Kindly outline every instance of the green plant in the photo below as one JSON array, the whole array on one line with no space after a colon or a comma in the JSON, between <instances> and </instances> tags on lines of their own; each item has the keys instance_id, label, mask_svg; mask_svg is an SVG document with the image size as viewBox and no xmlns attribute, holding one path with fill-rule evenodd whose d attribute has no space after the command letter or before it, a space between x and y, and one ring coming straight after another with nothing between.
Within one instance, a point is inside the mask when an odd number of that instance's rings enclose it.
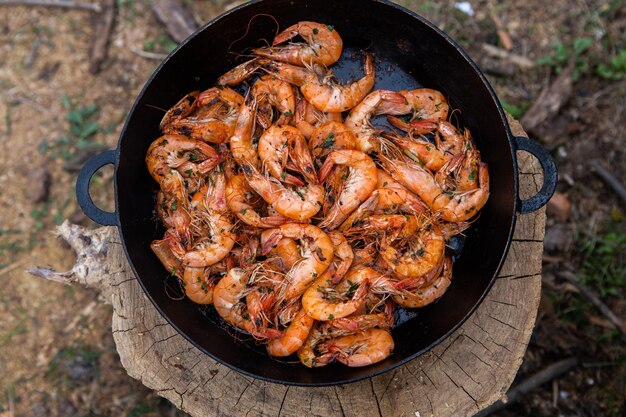
<instances>
[{"instance_id":1,"label":"green plant","mask_svg":"<svg viewBox=\"0 0 626 417\"><path fill-rule=\"evenodd\" d=\"M517 119L521 118L528 109L530 105L526 102L520 103L519 105L507 102L503 99L500 99L500 102L505 111L509 113L513 117Z\"/></svg>"},{"instance_id":2,"label":"green plant","mask_svg":"<svg viewBox=\"0 0 626 417\"><path fill-rule=\"evenodd\" d=\"M612 230L599 235L585 238L579 238L582 261L578 275L579 279L584 283L588 285L598 292L601 297L612 296L618 296L626 284L626 232L620 227L611 227Z\"/></svg>"},{"instance_id":3,"label":"green plant","mask_svg":"<svg viewBox=\"0 0 626 417\"><path fill-rule=\"evenodd\" d=\"M144 51L153 52L165 52L169 53L175 49L178 45L172 38L162 32L154 41L150 39L145 41L143 47Z\"/></svg>"},{"instance_id":4,"label":"green plant","mask_svg":"<svg viewBox=\"0 0 626 417\"><path fill-rule=\"evenodd\" d=\"M86 152L92 152L102 149L106 146L94 141L94 136L102 130L101 126L94 120L97 116L99 112L99 108L97 104L92 104L82 107L77 107L76 100L72 100L67 96L63 95L62 100L63 106L67 112L65 119L68 124L68 129L66 133L60 136L51 142L45 141L39 146L40 153L47 154L53 158L60 158L66 161L74 160Z\"/></svg>"},{"instance_id":5,"label":"green plant","mask_svg":"<svg viewBox=\"0 0 626 417\"><path fill-rule=\"evenodd\" d=\"M620 80L626 78L626 48L624 48L606 64L599 64L595 70L596 74L602 78L610 80Z\"/></svg>"},{"instance_id":6,"label":"green plant","mask_svg":"<svg viewBox=\"0 0 626 417\"><path fill-rule=\"evenodd\" d=\"M35 208L31 209L30 216L35 221L34 228L35 232L43 229L44 225L44 219L49 212L51 202L47 201L42 207L37 209Z\"/></svg>"},{"instance_id":7,"label":"green plant","mask_svg":"<svg viewBox=\"0 0 626 417\"><path fill-rule=\"evenodd\" d=\"M83 345L64 347L63 349L59 350L50 362L45 376L55 384L59 382L68 383L68 376L66 375L69 367L74 363L78 361L88 363L93 367L96 378L99 374L100 370L99 363L99 359L102 353L99 351L91 347Z\"/></svg>"},{"instance_id":8,"label":"green plant","mask_svg":"<svg viewBox=\"0 0 626 417\"><path fill-rule=\"evenodd\" d=\"M546 65L552 68L557 75L567 66L570 61L574 60L574 70L571 78L575 81L583 74L587 72L589 68L589 64L585 56L586 53L593 43L593 39L586 37L576 38L569 46L559 41L554 46L554 53L551 55L545 55L536 60L539 65Z\"/></svg>"}]
</instances>

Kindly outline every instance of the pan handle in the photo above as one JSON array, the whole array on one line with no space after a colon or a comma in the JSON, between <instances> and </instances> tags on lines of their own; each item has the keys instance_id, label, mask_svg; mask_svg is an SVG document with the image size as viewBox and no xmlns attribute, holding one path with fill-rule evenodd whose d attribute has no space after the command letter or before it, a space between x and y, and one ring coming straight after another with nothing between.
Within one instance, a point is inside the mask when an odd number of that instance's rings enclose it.
<instances>
[{"instance_id":1,"label":"pan handle","mask_svg":"<svg viewBox=\"0 0 626 417\"><path fill-rule=\"evenodd\" d=\"M515 139L518 150L522 150L531 153L540 163L543 170L543 183L541 188L537 194L530 198L525 200L518 199L518 211L522 214L533 212L546 205L554 193L556 189L558 177L557 167L550 153L539 143L526 137L516 135Z\"/></svg>"},{"instance_id":2,"label":"pan handle","mask_svg":"<svg viewBox=\"0 0 626 417\"><path fill-rule=\"evenodd\" d=\"M91 179L96 172L102 167L108 164L115 164L116 150L108 150L90 158L82 168L78 175L75 188L77 200L83 212L93 221L101 225L119 225L117 212L109 212L102 210L95 205L89 193L89 187Z\"/></svg>"}]
</instances>

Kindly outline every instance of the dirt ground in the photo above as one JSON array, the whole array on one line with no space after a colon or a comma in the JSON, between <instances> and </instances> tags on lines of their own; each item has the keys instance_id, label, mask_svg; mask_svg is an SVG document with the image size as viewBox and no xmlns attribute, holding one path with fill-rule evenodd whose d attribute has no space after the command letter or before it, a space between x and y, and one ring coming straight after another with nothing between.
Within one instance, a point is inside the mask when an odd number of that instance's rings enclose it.
<instances>
[{"instance_id":1,"label":"dirt ground","mask_svg":"<svg viewBox=\"0 0 626 417\"><path fill-rule=\"evenodd\" d=\"M23 271L34 264L67 271L72 265L72 253L50 233L64 218L94 227L79 211L72 188L81 163L100 149L114 148L126 114L143 85L160 60L138 55L137 50L163 55L176 45L152 14L148 0L117 0L115 23L107 58L100 73L91 75L88 62L94 15L87 11L0 5L0 278L0 416L130 416L183 415L126 374L119 363L110 331L111 309L98 301L95 292L36 279ZM572 95L558 111L531 131L551 151L560 168L559 197L551 203L547 228L543 295L537 326L516 383L562 358L577 356L581 364L574 371L538 388L499 415L624 416L626 349L619 333L578 291L558 274L570 270L603 299L618 317L625 317L626 251L626 204L592 172L591 161L595 159L626 185L626 117L624 107L626 92L626 7L621 0L469 1L471 11L463 12L451 1L399 1L430 20L454 37L486 72L508 112L521 118L569 61L574 63ZM112 169L103 169L92 185L94 198L101 207L112 209ZM199 24L233 6L226 1L185 1ZM522 56L532 66L490 56L482 44L506 47L508 33L512 54Z\"/></svg>"}]
</instances>

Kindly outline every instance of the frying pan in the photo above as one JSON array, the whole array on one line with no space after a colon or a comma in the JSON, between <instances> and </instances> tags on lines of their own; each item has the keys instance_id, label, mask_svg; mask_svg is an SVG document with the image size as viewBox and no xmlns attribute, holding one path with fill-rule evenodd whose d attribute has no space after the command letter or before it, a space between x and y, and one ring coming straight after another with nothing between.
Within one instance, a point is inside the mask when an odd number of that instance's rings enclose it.
<instances>
[{"instance_id":1,"label":"frying pan","mask_svg":"<svg viewBox=\"0 0 626 417\"><path fill-rule=\"evenodd\" d=\"M85 214L97 223L117 226L130 265L148 297L168 322L191 343L214 359L242 373L268 381L296 385L319 386L352 382L390 370L424 353L439 343L461 325L477 307L491 287L507 253L518 213L528 213L545 205L555 190L557 177L555 164L545 149L527 138L512 136L503 111L493 90L476 65L454 41L425 19L397 5L382 0L267 0L250 2L225 13L208 23L187 39L165 59L148 81L132 107L115 150L106 151L88 160L78 176L76 190L78 201ZM349 368L337 363L315 369L306 368L295 360L279 361L268 356L263 347L234 334L220 325L210 307L200 307L186 300L176 301L169 298L163 286L167 273L149 247L152 240L162 238L164 229L153 218L156 184L148 174L144 160L149 144L159 136L158 125L164 113L157 108L168 109L188 92L212 87L218 76L242 61L239 55L274 38L279 23L281 30L303 19L332 24L344 39L344 52L332 71L344 82L362 77L363 50L371 51L376 57L376 89L398 90L425 87L437 89L448 98L460 125L470 129L485 162L489 165L492 195L465 239L464 248L455 261L453 284L440 300L422 309L407 311L392 331L395 344L393 355L379 363L364 368ZM544 183L538 194L527 200L519 199L516 150L525 150L537 157L544 169ZM114 164L115 212L105 212L95 206L89 194L89 182L94 173L105 164Z\"/></svg>"}]
</instances>

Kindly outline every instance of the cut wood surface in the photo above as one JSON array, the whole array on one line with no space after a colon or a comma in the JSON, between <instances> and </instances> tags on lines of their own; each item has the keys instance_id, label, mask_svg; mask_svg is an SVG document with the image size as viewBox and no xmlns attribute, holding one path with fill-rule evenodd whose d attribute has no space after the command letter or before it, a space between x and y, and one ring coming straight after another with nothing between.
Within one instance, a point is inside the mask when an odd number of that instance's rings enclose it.
<instances>
[{"instance_id":1,"label":"cut wood surface","mask_svg":"<svg viewBox=\"0 0 626 417\"><path fill-rule=\"evenodd\" d=\"M71 274L59 274L56 279L74 281L99 289L104 300L113 306L112 331L122 363L130 375L193 416L302 416L309 415L332 416L471 416L504 396L520 366L534 325L540 297L541 269L545 214L543 210L518 217L512 244L506 261L492 289L476 312L450 337L428 353L394 370L368 380L334 387L308 388L268 383L245 376L213 360L190 344L169 325L143 293L127 262L115 228L101 228L94 232L65 223L58 231L78 252L77 266ZM532 196L541 187L542 175L538 162L527 153L518 152L521 198ZM510 119L514 135L525 135L518 123Z\"/></svg>"}]
</instances>

